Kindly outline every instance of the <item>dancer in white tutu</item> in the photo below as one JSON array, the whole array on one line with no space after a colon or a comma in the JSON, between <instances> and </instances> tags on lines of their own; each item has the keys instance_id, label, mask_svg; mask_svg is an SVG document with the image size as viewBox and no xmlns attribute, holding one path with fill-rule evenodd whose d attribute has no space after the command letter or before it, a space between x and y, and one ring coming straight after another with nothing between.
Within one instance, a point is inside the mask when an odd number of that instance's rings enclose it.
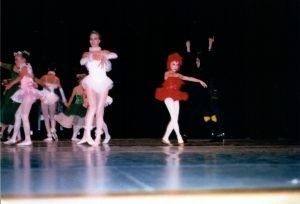
<instances>
[{"instance_id":1,"label":"dancer in white tutu","mask_svg":"<svg viewBox=\"0 0 300 204\"><path fill-rule=\"evenodd\" d=\"M32 105L36 100L40 98L40 92L36 88L37 84L33 81L34 77L31 66L28 62L29 52L25 51L20 51L14 54L19 58L16 65L20 68L19 76L7 85L5 89L5 93L16 84L21 83L20 89L15 92L12 96L11 99L16 102L21 104L15 114L15 119L14 130L13 135L10 140L7 141L3 144L12 144L16 143L16 140L22 121L25 135L25 140L16 145L22 146L27 145L31 145L32 143L30 135L30 130L29 115Z\"/></svg>"},{"instance_id":2,"label":"dancer in white tutu","mask_svg":"<svg viewBox=\"0 0 300 204\"><path fill-rule=\"evenodd\" d=\"M48 88L48 89L44 88L41 93L42 93L41 102L41 106L44 119L44 121L47 133L47 138L43 140L45 141L49 141L58 140L58 137L56 133L56 122L54 118L54 117L56 113L57 102L59 101L59 97L55 92L56 89L59 89L62 100L65 105L66 103L66 98L60 82L60 79L56 76L55 69L54 67L50 68L47 74L42 76L40 79Z\"/></svg>"},{"instance_id":3,"label":"dancer in white tutu","mask_svg":"<svg viewBox=\"0 0 300 204\"><path fill-rule=\"evenodd\" d=\"M113 82L105 73L111 69L111 64L109 59L117 59L117 54L111 52L106 50L102 50L99 46L100 42L101 42L99 33L93 30L90 35L90 46L89 52L85 52L80 62L82 66L85 65L89 72L88 76L86 76L82 82L82 84L86 92L87 98L89 104L86 115L85 120L85 127L84 136L78 144L81 144L86 142L91 145L96 145L100 144L103 126L104 107L107 101L108 91L112 88ZM91 131L94 118L96 114L96 137L94 142L91 136Z\"/></svg>"},{"instance_id":4,"label":"dancer in white tutu","mask_svg":"<svg viewBox=\"0 0 300 204\"><path fill-rule=\"evenodd\" d=\"M75 87L73 89L72 94L67 104L66 105L67 109L62 113L62 112L56 115L55 116L55 120L61 125L65 128L73 128L73 134L71 140L74 141L80 141L77 137L78 133L80 129L85 127L85 118L88 105L88 102L86 98L86 94L81 82L83 82L82 81L86 75L84 74L77 74L78 82L79 84ZM105 138L106 138L103 143L108 143L110 139L110 135L106 124L103 121L103 130L105 134ZM112 98L108 96L106 105L110 105L112 102ZM94 127L95 125L95 121L94 119L93 126Z\"/></svg>"}]
</instances>

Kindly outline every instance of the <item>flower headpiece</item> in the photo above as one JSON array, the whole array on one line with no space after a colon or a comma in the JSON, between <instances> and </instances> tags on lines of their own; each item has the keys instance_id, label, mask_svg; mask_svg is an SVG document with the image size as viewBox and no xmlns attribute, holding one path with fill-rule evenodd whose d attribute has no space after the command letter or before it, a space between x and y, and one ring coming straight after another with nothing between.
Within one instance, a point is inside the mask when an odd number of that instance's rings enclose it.
<instances>
[{"instance_id":1,"label":"flower headpiece","mask_svg":"<svg viewBox=\"0 0 300 204\"><path fill-rule=\"evenodd\" d=\"M28 51L25 50L23 51L14 52L13 54L14 56L26 54L26 55L30 56L30 53Z\"/></svg>"}]
</instances>

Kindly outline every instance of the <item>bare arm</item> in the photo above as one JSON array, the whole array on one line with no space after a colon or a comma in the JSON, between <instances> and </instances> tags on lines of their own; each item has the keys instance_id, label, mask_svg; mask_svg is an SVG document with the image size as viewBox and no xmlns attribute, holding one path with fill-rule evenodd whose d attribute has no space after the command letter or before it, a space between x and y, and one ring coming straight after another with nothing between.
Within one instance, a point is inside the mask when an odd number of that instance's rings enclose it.
<instances>
[{"instance_id":1,"label":"bare arm","mask_svg":"<svg viewBox=\"0 0 300 204\"><path fill-rule=\"evenodd\" d=\"M207 84L201 80L193 77L185 76L181 75L182 80L193 82L199 83L205 88L207 88Z\"/></svg>"},{"instance_id":2,"label":"bare arm","mask_svg":"<svg viewBox=\"0 0 300 204\"><path fill-rule=\"evenodd\" d=\"M19 74L19 76L8 84L5 88L5 92L14 86L14 85L19 83L22 79L28 72L27 68L24 68Z\"/></svg>"},{"instance_id":3,"label":"bare arm","mask_svg":"<svg viewBox=\"0 0 300 204\"><path fill-rule=\"evenodd\" d=\"M71 104L75 96L76 92L76 87L75 87L72 92L72 94L69 100L65 105L67 106L65 107L69 107Z\"/></svg>"},{"instance_id":4,"label":"bare arm","mask_svg":"<svg viewBox=\"0 0 300 204\"><path fill-rule=\"evenodd\" d=\"M102 51L107 59L117 59L118 57L118 55L116 53L108 51L109 50L105 50L103 51Z\"/></svg>"},{"instance_id":5,"label":"bare arm","mask_svg":"<svg viewBox=\"0 0 300 204\"><path fill-rule=\"evenodd\" d=\"M45 83L44 77L45 78L44 76L40 78L40 79L34 76L33 78L36 83L41 86L48 90L49 90L49 89Z\"/></svg>"}]
</instances>

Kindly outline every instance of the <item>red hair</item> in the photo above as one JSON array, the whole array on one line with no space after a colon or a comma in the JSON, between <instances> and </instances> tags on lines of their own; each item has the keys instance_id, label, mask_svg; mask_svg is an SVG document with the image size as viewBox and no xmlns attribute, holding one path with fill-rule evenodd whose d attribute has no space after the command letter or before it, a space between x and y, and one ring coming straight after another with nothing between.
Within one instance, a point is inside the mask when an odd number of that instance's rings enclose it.
<instances>
[{"instance_id":1,"label":"red hair","mask_svg":"<svg viewBox=\"0 0 300 204\"><path fill-rule=\"evenodd\" d=\"M170 64L172 61L176 61L179 62L179 69L182 64L182 58L178 53L174 53L170 55L169 54L167 61L167 69L169 70L171 69Z\"/></svg>"}]
</instances>

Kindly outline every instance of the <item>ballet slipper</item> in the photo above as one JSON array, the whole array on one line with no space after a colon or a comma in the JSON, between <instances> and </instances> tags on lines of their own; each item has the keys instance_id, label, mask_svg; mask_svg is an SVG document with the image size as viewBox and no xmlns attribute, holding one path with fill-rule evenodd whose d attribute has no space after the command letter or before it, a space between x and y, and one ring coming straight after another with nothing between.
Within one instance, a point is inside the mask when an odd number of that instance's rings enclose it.
<instances>
[{"instance_id":1,"label":"ballet slipper","mask_svg":"<svg viewBox=\"0 0 300 204\"><path fill-rule=\"evenodd\" d=\"M53 141L52 137L52 133L48 133L47 135L47 139L46 137L43 141L48 142L52 142Z\"/></svg>"},{"instance_id":2,"label":"ballet slipper","mask_svg":"<svg viewBox=\"0 0 300 204\"><path fill-rule=\"evenodd\" d=\"M87 142L87 137L85 136L83 136L81 140L78 142L76 143L78 144L82 144Z\"/></svg>"},{"instance_id":3,"label":"ballet slipper","mask_svg":"<svg viewBox=\"0 0 300 204\"><path fill-rule=\"evenodd\" d=\"M78 142L81 140L75 137L73 137L72 136L71 141Z\"/></svg>"},{"instance_id":4,"label":"ballet slipper","mask_svg":"<svg viewBox=\"0 0 300 204\"><path fill-rule=\"evenodd\" d=\"M170 146L172 146L172 143L167 139L163 138L162 141L162 143L166 144Z\"/></svg>"},{"instance_id":5,"label":"ballet slipper","mask_svg":"<svg viewBox=\"0 0 300 204\"><path fill-rule=\"evenodd\" d=\"M103 144L108 144L111 139L111 136L109 135L107 136L106 136L103 142Z\"/></svg>"},{"instance_id":6,"label":"ballet slipper","mask_svg":"<svg viewBox=\"0 0 300 204\"><path fill-rule=\"evenodd\" d=\"M11 139L3 143L6 145L9 145L16 144L16 140L15 139Z\"/></svg>"},{"instance_id":7,"label":"ballet slipper","mask_svg":"<svg viewBox=\"0 0 300 204\"><path fill-rule=\"evenodd\" d=\"M25 139L23 142L17 144L17 146L27 146L32 145L32 141L30 140L26 141Z\"/></svg>"},{"instance_id":8,"label":"ballet slipper","mask_svg":"<svg viewBox=\"0 0 300 204\"><path fill-rule=\"evenodd\" d=\"M98 144L91 138L93 137L88 137L87 139L87 143L92 146L96 146Z\"/></svg>"},{"instance_id":9,"label":"ballet slipper","mask_svg":"<svg viewBox=\"0 0 300 204\"><path fill-rule=\"evenodd\" d=\"M94 141L96 145L100 145L101 143L101 136L103 132L101 131L102 132L96 131L96 134L95 141Z\"/></svg>"},{"instance_id":10,"label":"ballet slipper","mask_svg":"<svg viewBox=\"0 0 300 204\"><path fill-rule=\"evenodd\" d=\"M54 140L54 141L58 141L58 137L56 133L56 129L53 128L51 129L52 137Z\"/></svg>"},{"instance_id":11,"label":"ballet slipper","mask_svg":"<svg viewBox=\"0 0 300 204\"><path fill-rule=\"evenodd\" d=\"M45 139L42 141L48 142L52 142L53 141L52 137L49 137Z\"/></svg>"},{"instance_id":12,"label":"ballet slipper","mask_svg":"<svg viewBox=\"0 0 300 204\"><path fill-rule=\"evenodd\" d=\"M183 139L178 139L178 144L180 145L184 145L184 143Z\"/></svg>"}]
</instances>

